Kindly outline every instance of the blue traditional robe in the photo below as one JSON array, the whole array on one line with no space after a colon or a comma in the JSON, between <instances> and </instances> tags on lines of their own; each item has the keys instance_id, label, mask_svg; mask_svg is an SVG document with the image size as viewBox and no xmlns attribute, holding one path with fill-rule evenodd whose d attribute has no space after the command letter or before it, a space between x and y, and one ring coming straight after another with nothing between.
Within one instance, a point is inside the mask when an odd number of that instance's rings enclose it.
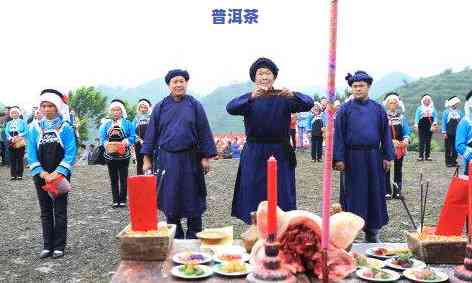
<instances>
[{"instance_id":1,"label":"blue traditional robe","mask_svg":"<svg viewBox=\"0 0 472 283\"><path fill-rule=\"evenodd\" d=\"M187 218L200 217L206 209L206 188L200 162L202 158L210 158L217 155L216 147L205 112L201 104L193 96L185 95L181 101L175 101L170 95L165 98L154 107L146 132L141 153L150 156L155 155L156 169L158 176L158 206L168 218Z\"/></svg>"},{"instance_id":2,"label":"blue traditional robe","mask_svg":"<svg viewBox=\"0 0 472 283\"><path fill-rule=\"evenodd\" d=\"M289 128L290 128L291 113L305 112L310 110L314 103L312 97L299 93L294 93L294 97L270 96L263 96L252 100L250 92L229 102L226 107L229 114L244 116L244 122L247 141L242 151L235 187L231 214L249 224L251 222L250 213L257 210L259 203L267 199L267 161L272 155L277 159L278 185L278 206L285 211L296 209L295 166L290 160Z\"/></svg>"},{"instance_id":3,"label":"blue traditional robe","mask_svg":"<svg viewBox=\"0 0 472 283\"><path fill-rule=\"evenodd\" d=\"M381 105L372 100L361 101L353 99L343 104L337 113L335 121L334 150L333 157L334 161L343 161L345 165L345 182L341 197L344 210L361 216L366 222L366 229L379 229L388 222L385 195L385 172L383 168L383 160L394 160L393 145L386 112Z\"/></svg>"}]
</instances>

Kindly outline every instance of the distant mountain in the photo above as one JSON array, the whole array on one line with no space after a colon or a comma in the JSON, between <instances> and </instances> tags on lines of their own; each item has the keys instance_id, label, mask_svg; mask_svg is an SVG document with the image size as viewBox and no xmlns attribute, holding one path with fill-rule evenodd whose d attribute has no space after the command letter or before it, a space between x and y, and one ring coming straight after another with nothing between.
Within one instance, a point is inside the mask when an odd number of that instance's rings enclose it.
<instances>
[{"instance_id":1,"label":"distant mountain","mask_svg":"<svg viewBox=\"0 0 472 283\"><path fill-rule=\"evenodd\" d=\"M109 101L116 98L121 99L127 100L129 103L134 104L141 98L146 98L150 100L154 104L158 102L163 98L169 94L169 89L163 78L158 78L146 82L138 86L132 88L114 87L109 86L105 85L101 85L97 86L97 89L107 96ZM190 89L189 94L196 95Z\"/></svg>"},{"instance_id":2,"label":"distant mountain","mask_svg":"<svg viewBox=\"0 0 472 283\"><path fill-rule=\"evenodd\" d=\"M375 80L370 89L370 96L374 99L378 99L376 98L383 97L387 93L392 91L413 81L414 79L410 76L406 74L399 72L393 72L384 76L377 80Z\"/></svg>"},{"instance_id":3,"label":"distant mountain","mask_svg":"<svg viewBox=\"0 0 472 283\"><path fill-rule=\"evenodd\" d=\"M247 82L235 83L225 86L219 87L209 94L200 99L205 109L212 129L214 133L223 133L234 132L239 133L244 132L243 120L241 116L233 116L228 114L226 110L226 106L229 101L234 98L249 92L253 89L253 84L249 81L245 81Z\"/></svg>"},{"instance_id":4,"label":"distant mountain","mask_svg":"<svg viewBox=\"0 0 472 283\"><path fill-rule=\"evenodd\" d=\"M472 88L472 71L469 67L462 71L454 73L452 70L447 70L438 75L419 79L394 90L399 93L405 105L410 123L413 125L415 109L419 106L421 98L426 93L430 94L433 99L436 110L440 113L440 118L444 108L445 100L452 96L458 96L464 103L465 96ZM463 109L463 102L460 107Z\"/></svg>"},{"instance_id":5,"label":"distant mountain","mask_svg":"<svg viewBox=\"0 0 472 283\"><path fill-rule=\"evenodd\" d=\"M472 71L467 68L463 72L453 73L451 71L446 71L439 75L414 81L412 77L400 72L393 72L375 81L371 88L371 96L375 99L382 100L385 93L395 90L399 92L404 101L407 108L409 119L413 120L413 112L419 102L421 96L426 92L431 93L435 101L437 109L442 112L445 98L454 95L460 96L462 99L467 91L472 88ZM233 98L253 90L253 84L249 81L232 83L228 85L219 87L207 95L197 97L202 103L205 109L210 123L214 133L243 132L244 130L243 121L242 117L228 115L226 111L226 105ZM136 103L139 98L143 97L150 98L153 104L159 101L164 97L168 95L168 89L163 79L155 79L133 88L112 87L103 85L96 87L100 90L110 99L117 98L125 99L132 104ZM300 87L300 91L308 95L312 96L316 94L320 96L326 96L326 88L314 85L312 86ZM344 88L339 88L336 90L342 97L344 94Z\"/></svg>"}]
</instances>

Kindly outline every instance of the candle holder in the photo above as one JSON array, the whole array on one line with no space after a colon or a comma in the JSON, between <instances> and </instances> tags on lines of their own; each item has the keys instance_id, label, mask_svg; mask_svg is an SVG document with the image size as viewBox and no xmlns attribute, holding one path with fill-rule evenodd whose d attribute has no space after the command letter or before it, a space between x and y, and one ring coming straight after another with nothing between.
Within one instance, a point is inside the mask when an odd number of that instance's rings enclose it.
<instances>
[{"instance_id":1,"label":"candle holder","mask_svg":"<svg viewBox=\"0 0 472 283\"><path fill-rule=\"evenodd\" d=\"M464 265L457 266L454 271L454 273L455 277L461 280L466 281L472 282L472 245L469 239L469 242L466 247L466 252L464 260Z\"/></svg>"},{"instance_id":2,"label":"candle holder","mask_svg":"<svg viewBox=\"0 0 472 283\"><path fill-rule=\"evenodd\" d=\"M278 257L280 244L275 239L275 235L271 234L266 240L264 244L265 252L265 257L258 262L255 271L251 273L247 276L247 282L253 283L268 282L280 282L289 283L296 282L296 278L291 272L283 267Z\"/></svg>"}]
</instances>

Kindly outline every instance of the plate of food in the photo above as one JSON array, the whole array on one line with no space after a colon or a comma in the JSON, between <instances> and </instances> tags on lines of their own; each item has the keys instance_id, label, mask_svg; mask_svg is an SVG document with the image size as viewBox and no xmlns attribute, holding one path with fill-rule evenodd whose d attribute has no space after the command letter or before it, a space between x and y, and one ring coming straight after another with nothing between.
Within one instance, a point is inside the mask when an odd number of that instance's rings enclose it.
<instances>
[{"instance_id":1,"label":"plate of food","mask_svg":"<svg viewBox=\"0 0 472 283\"><path fill-rule=\"evenodd\" d=\"M375 247L367 250L366 253L368 256L377 258L381 259L385 259L392 258L392 257L407 253L410 253L410 250L407 248L393 248L379 247Z\"/></svg>"},{"instance_id":2,"label":"plate of food","mask_svg":"<svg viewBox=\"0 0 472 283\"><path fill-rule=\"evenodd\" d=\"M252 270L251 265L242 261L238 260L235 260L231 261L226 261L222 263L214 265L214 272L221 275L228 276L244 276L251 272Z\"/></svg>"},{"instance_id":3,"label":"plate of food","mask_svg":"<svg viewBox=\"0 0 472 283\"><path fill-rule=\"evenodd\" d=\"M368 281L383 282L389 282L398 280L400 278L400 274L392 270L375 268L364 268L357 270L356 275L360 278Z\"/></svg>"},{"instance_id":4,"label":"plate of food","mask_svg":"<svg viewBox=\"0 0 472 283\"><path fill-rule=\"evenodd\" d=\"M172 258L175 263L180 264L184 264L188 262L190 262L198 264L202 264L210 262L213 258L208 254L201 252L181 252L176 254Z\"/></svg>"},{"instance_id":5,"label":"plate of food","mask_svg":"<svg viewBox=\"0 0 472 283\"><path fill-rule=\"evenodd\" d=\"M247 253L243 252L243 253L235 251L234 252L230 251L219 253L213 256L213 260L218 263L226 262L231 261L240 261L245 262L249 261L250 257L251 256Z\"/></svg>"},{"instance_id":6,"label":"plate of food","mask_svg":"<svg viewBox=\"0 0 472 283\"><path fill-rule=\"evenodd\" d=\"M357 268L381 268L385 267L386 263L384 261L374 258L367 257L363 255L353 252L352 255L357 266Z\"/></svg>"},{"instance_id":7,"label":"plate of food","mask_svg":"<svg viewBox=\"0 0 472 283\"><path fill-rule=\"evenodd\" d=\"M210 230L205 230L196 234L196 235L200 240L204 241L208 244L213 244L217 243L228 236L228 234L223 232L224 231Z\"/></svg>"},{"instance_id":8,"label":"plate of food","mask_svg":"<svg viewBox=\"0 0 472 283\"><path fill-rule=\"evenodd\" d=\"M424 268L416 268L408 269L403 272L403 275L407 278L413 281L420 282L434 283L447 281L449 278L447 274L443 272L426 267Z\"/></svg>"},{"instance_id":9,"label":"plate of food","mask_svg":"<svg viewBox=\"0 0 472 283\"><path fill-rule=\"evenodd\" d=\"M188 262L188 263L181 265L176 266L172 268L171 273L173 276L178 277L184 279L199 279L208 277L212 275L214 270L210 267L206 265L200 265L193 263Z\"/></svg>"},{"instance_id":10,"label":"plate of food","mask_svg":"<svg viewBox=\"0 0 472 283\"><path fill-rule=\"evenodd\" d=\"M412 254L401 254L403 255L392 257L394 258L387 259L386 262L387 266L398 270L405 270L411 268L422 268L427 267L425 263L419 260L413 258Z\"/></svg>"}]
</instances>

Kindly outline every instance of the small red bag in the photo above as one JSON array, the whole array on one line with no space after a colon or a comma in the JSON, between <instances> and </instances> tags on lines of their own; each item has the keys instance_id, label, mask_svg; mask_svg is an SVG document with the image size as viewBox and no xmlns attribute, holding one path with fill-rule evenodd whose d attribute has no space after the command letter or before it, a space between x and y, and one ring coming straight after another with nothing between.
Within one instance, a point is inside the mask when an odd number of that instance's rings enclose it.
<instances>
[{"instance_id":1,"label":"small red bag","mask_svg":"<svg viewBox=\"0 0 472 283\"><path fill-rule=\"evenodd\" d=\"M66 193L70 192L71 188L70 184L64 176L61 175L53 181L52 182L48 182L41 188L49 194L51 198L57 198L57 197L65 194Z\"/></svg>"}]
</instances>

